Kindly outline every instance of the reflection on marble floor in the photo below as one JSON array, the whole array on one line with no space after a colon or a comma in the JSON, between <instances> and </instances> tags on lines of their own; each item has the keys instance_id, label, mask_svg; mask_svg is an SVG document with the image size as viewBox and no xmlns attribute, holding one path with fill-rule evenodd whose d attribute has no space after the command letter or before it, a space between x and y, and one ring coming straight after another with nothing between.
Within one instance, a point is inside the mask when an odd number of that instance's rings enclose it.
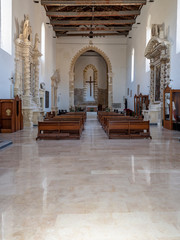
<instances>
[{"instance_id":1,"label":"reflection on marble floor","mask_svg":"<svg viewBox=\"0 0 180 240\"><path fill-rule=\"evenodd\" d=\"M1 213L0 222L0 240L7 240L180 240L180 143L178 139L180 132L166 130L153 126L151 130L152 140L141 139L133 140L109 140L96 120L88 120L85 127L81 140L35 141L37 133L37 128L30 130L25 130L10 134L1 134L1 138L13 141L13 145L0 151L0 209Z\"/></svg>"}]
</instances>

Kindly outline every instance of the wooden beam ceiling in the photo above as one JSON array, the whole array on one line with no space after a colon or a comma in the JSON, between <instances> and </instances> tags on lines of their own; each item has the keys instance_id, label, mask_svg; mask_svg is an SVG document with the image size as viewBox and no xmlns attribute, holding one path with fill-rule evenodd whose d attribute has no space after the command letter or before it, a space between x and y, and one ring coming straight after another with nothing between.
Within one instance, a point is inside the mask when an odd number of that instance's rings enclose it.
<instances>
[{"instance_id":1,"label":"wooden beam ceiling","mask_svg":"<svg viewBox=\"0 0 180 240\"><path fill-rule=\"evenodd\" d=\"M78 0L80 1L73 0L59 1L55 1L41 0L41 4L43 5L50 6L99 6L103 5L103 6L124 5L141 5L146 4L146 0L107 0L99 0L95 1L87 0Z\"/></svg>"},{"instance_id":2,"label":"wooden beam ceiling","mask_svg":"<svg viewBox=\"0 0 180 240\"><path fill-rule=\"evenodd\" d=\"M94 14L91 10L91 12L47 12L47 16L52 17L66 18L69 17L73 18L76 17L107 17L105 16L113 17L130 16L136 16L140 14L140 10L135 10L137 11L108 11L94 12Z\"/></svg>"},{"instance_id":3,"label":"wooden beam ceiling","mask_svg":"<svg viewBox=\"0 0 180 240\"><path fill-rule=\"evenodd\" d=\"M52 25L57 37L68 36L80 36L85 37L87 36L92 37L92 32L94 37L97 36L117 36L122 35L127 36L133 25L136 21L137 16L140 15L141 9L146 2L146 0L99 0L95 1L89 0L73 0L59 1L41 0L41 4L45 7L46 13L50 20L50 24Z\"/></svg>"}]
</instances>

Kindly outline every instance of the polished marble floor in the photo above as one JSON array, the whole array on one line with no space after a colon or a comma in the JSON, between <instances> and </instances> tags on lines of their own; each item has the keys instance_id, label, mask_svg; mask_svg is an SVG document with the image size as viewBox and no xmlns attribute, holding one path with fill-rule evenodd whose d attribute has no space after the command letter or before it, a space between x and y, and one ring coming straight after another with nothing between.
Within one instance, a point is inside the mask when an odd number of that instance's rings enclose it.
<instances>
[{"instance_id":1,"label":"polished marble floor","mask_svg":"<svg viewBox=\"0 0 180 240\"><path fill-rule=\"evenodd\" d=\"M152 140L143 139L133 140L109 140L95 118L91 116L87 121L81 140L35 141L37 133L37 128L27 129L11 134L0 134L1 138L14 141L12 145L0 151L0 240L6 240L180 240L180 144L178 140L180 132L163 129L155 126L151 127Z\"/></svg>"}]
</instances>

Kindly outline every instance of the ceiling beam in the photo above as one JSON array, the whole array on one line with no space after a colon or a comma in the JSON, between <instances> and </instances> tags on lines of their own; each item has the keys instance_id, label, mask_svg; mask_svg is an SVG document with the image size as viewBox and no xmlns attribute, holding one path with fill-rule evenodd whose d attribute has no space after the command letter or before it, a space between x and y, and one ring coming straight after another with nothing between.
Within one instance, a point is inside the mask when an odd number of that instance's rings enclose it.
<instances>
[{"instance_id":1,"label":"ceiling beam","mask_svg":"<svg viewBox=\"0 0 180 240\"><path fill-rule=\"evenodd\" d=\"M73 0L59 1L41 0L41 4L47 6L99 6L104 5L102 6L125 5L141 5L146 4L146 1L148 0L99 0L95 1L91 0Z\"/></svg>"},{"instance_id":2,"label":"ceiling beam","mask_svg":"<svg viewBox=\"0 0 180 240\"><path fill-rule=\"evenodd\" d=\"M81 34L83 33L78 33L62 34L58 34L55 36L60 37L71 37L76 36L89 37L90 35L94 37L109 36L120 36L124 35L127 36L128 34L128 32L125 32L121 33L95 33L91 34L87 33Z\"/></svg>"},{"instance_id":3,"label":"ceiling beam","mask_svg":"<svg viewBox=\"0 0 180 240\"><path fill-rule=\"evenodd\" d=\"M111 11L95 12L47 12L46 15L50 17L62 17L60 18L67 17L93 17L106 17L106 16L110 17L119 16L117 17L126 16L136 16L140 14L140 11L138 10L136 11Z\"/></svg>"},{"instance_id":4,"label":"ceiling beam","mask_svg":"<svg viewBox=\"0 0 180 240\"><path fill-rule=\"evenodd\" d=\"M129 20L96 20L90 21L92 20L84 21L85 20L79 21L74 21L68 20L70 21L64 20L65 21L51 20L50 23L52 25L117 25L134 24L135 22L134 18Z\"/></svg>"},{"instance_id":5,"label":"ceiling beam","mask_svg":"<svg viewBox=\"0 0 180 240\"><path fill-rule=\"evenodd\" d=\"M81 32L86 31L129 31L133 28L131 26L127 27L126 26L118 27L107 27L103 26L95 27L90 28L90 27L63 27L54 26L53 30L57 32L70 31L74 31L78 32L77 31Z\"/></svg>"}]
</instances>

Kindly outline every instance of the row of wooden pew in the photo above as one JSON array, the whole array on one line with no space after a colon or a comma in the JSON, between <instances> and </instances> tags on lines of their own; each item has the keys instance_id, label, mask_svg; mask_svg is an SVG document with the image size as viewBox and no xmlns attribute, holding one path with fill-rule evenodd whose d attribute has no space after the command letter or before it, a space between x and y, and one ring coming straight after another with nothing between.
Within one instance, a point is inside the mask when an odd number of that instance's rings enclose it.
<instances>
[{"instance_id":1,"label":"row of wooden pew","mask_svg":"<svg viewBox=\"0 0 180 240\"><path fill-rule=\"evenodd\" d=\"M38 122L38 134L36 140L41 139L55 139L53 140L62 139L80 139L83 129L84 131L84 126L86 119L86 112L70 112L63 115L47 117L43 122Z\"/></svg>"},{"instance_id":2,"label":"row of wooden pew","mask_svg":"<svg viewBox=\"0 0 180 240\"><path fill-rule=\"evenodd\" d=\"M149 128L149 121L143 121L143 117L139 117L141 118L129 116L124 116L124 115L112 112L98 112L98 120L102 126L102 127L106 133L109 139L118 138L148 138L152 139Z\"/></svg>"}]
</instances>

